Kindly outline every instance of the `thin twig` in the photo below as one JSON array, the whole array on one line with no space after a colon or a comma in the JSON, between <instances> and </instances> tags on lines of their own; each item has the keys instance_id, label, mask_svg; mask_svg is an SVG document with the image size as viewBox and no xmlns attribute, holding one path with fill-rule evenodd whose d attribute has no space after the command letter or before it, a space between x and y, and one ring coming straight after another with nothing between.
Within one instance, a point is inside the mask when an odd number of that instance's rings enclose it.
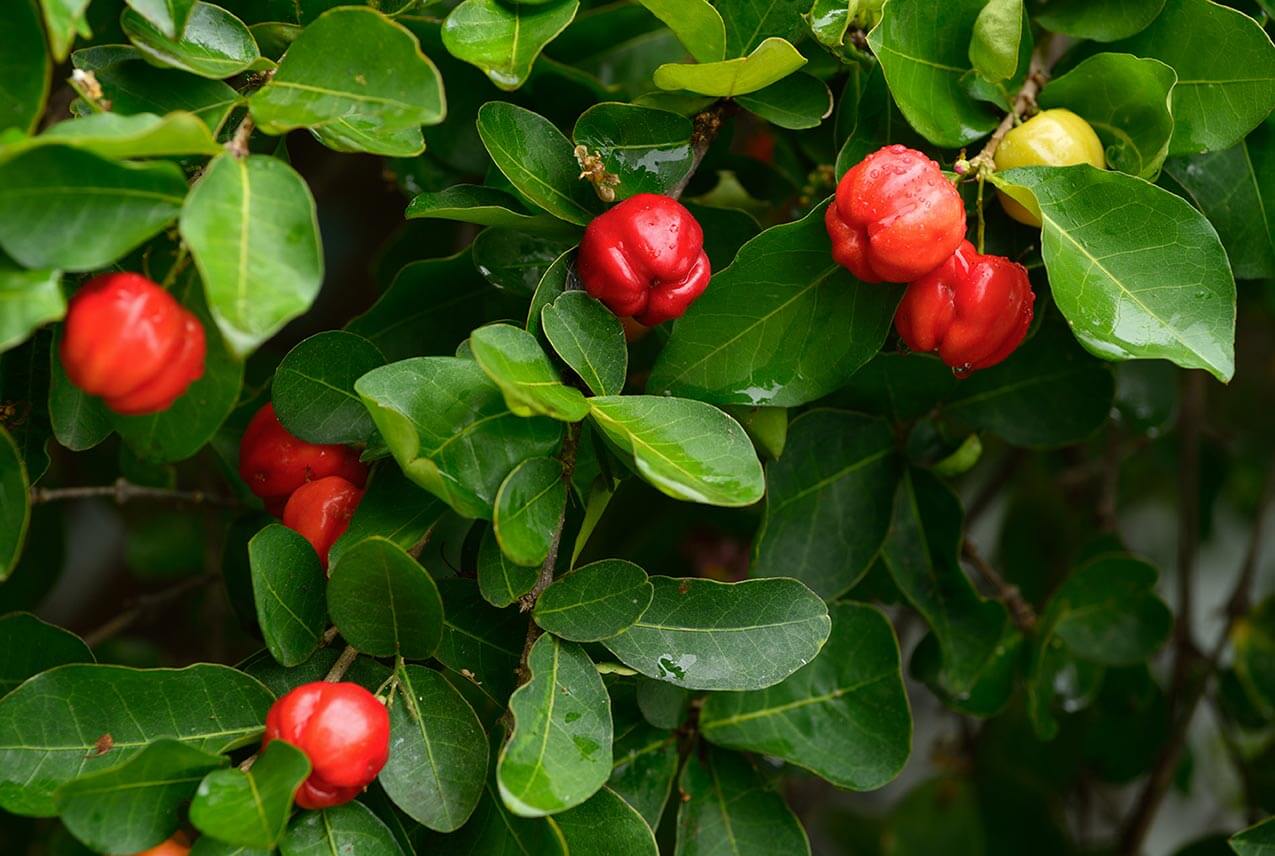
<instances>
[{"instance_id":1,"label":"thin twig","mask_svg":"<svg viewBox=\"0 0 1275 856\"><path fill-rule=\"evenodd\" d=\"M190 591L214 582L220 576L214 572L196 576L188 577L161 591L141 595L126 608L105 623L83 635L84 642L92 648L124 631L150 610L171 603Z\"/></svg>"},{"instance_id":2,"label":"thin twig","mask_svg":"<svg viewBox=\"0 0 1275 856\"><path fill-rule=\"evenodd\" d=\"M1048 80L1053 66L1061 56L1068 44L1064 38L1046 37L1037 46L1032 56L1026 80L1012 103L1011 108L977 155L969 161L969 166L976 172L993 167L995 154L1002 141L1011 129L1022 121L1023 117L1036 108L1036 99L1041 89Z\"/></svg>"},{"instance_id":3,"label":"thin twig","mask_svg":"<svg viewBox=\"0 0 1275 856\"><path fill-rule=\"evenodd\" d=\"M226 150L235 157L241 159L247 157L250 152L249 147L250 138L255 128L255 123L249 111L244 117L230 138L225 145Z\"/></svg>"},{"instance_id":4,"label":"thin twig","mask_svg":"<svg viewBox=\"0 0 1275 856\"><path fill-rule=\"evenodd\" d=\"M720 100L694 117L694 126L691 139L693 160L691 168L683 179L667 193L673 199L679 198L697 171L711 144L721 129L726 118L738 109L734 102L726 100Z\"/></svg>"},{"instance_id":5,"label":"thin twig","mask_svg":"<svg viewBox=\"0 0 1275 856\"><path fill-rule=\"evenodd\" d=\"M330 682L337 682L341 681L347 671L356 659L359 653L357 649L351 645L347 645L337 660L326 675L323 681Z\"/></svg>"},{"instance_id":6,"label":"thin twig","mask_svg":"<svg viewBox=\"0 0 1275 856\"><path fill-rule=\"evenodd\" d=\"M214 495L199 490L189 491L136 485L121 477L112 485L53 488L33 487L30 492L31 502L37 504L58 501L92 498L111 498L121 505L134 500L150 500L231 508L241 505L235 498Z\"/></svg>"},{"instance_id":7,"label":"thin twig","mask_svg":"<svg viewBox=\"0 0 1275 856\"><path fill-rule=\"evenodd\" d=\"M962 555L996 591L998 599L1006 605L1016 625L1024 633L1030 633L1034 628L1037 621L1035 610L1023 597L1019 588L1005 580L984 558L974 545L967 538L962 545Z\"/></svg>"}]
</instances>

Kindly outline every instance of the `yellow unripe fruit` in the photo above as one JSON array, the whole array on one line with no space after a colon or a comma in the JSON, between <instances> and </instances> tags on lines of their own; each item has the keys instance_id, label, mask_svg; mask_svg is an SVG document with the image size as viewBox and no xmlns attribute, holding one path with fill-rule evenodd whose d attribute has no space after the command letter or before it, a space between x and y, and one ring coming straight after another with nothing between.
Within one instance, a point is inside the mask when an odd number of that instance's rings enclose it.
<instances>
[{"instance_id":1,"label":"yellow unripe fruit","mask_svg":"<svg viewBox=\"0 0 1275 856\"><path fill-rule=\"evenodd\" d=\"M1106 168L1103 144L1091 126L1081 117L1066 109L1051 109L1042 112L1007 133L997 149L994 159L997 170L1028 166L1063 166L1086 163L1101 169ZM1008 215L1019 222L1039 228L1042 224L1039 208L1033 199L1023 204L1000 191L999 196L1002 206Z\"/></svg>"}]
</instances>

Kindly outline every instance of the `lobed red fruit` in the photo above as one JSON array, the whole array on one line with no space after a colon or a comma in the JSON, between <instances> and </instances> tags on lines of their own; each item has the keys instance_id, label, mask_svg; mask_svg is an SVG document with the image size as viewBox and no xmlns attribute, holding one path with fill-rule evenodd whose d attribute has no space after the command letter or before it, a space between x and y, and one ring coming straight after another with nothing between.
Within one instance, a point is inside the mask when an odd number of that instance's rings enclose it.
<instances>
[{"instance_id":1,"label":"lobed red fruit","mask_svg":"<svg viewBox=\"0 0 1275 856\"><path fill-rule=\"evenodd\" d=\"M911 282L929 273L951 256L966 235L965 205L954 185L944 177L937 163L915 150L895 144L872 153L845 174L838 185L834 202L826 209L825 222L832 244L832 258L864 282Z\"/></svg>"},{"instance_id":2,"label":"lobed red fruit","mask_svg":"<svg viewBox=\"0 0 1275 856\"><path fill-rule=\"evenodd\" d=\"M88 394L101 397L107 407L120 414L131 415L160 412L170 407L204 371L205 335L198 318L183 307L171 294L149 279L136 273L112 273L90 279L70 300L60 347L60 358L69 381Z\"/></svg>"},{"instance_id":3,"label":"lobed red fruit","mask_svg":"<svg viewBox=\"0 0 1275 856\"><path fill-rule=\"evenodd\" d=\"M287 501L282 514L283 523L303 536L314 547L324 569L328 569L328 554L333 544L347 529L364 491L341 476L329 476L306 483L296 489Z\"/></svg>"},{"instance_id":4,"label":"lobed red fruit","mask_svg":"<svg viewBox=\"0 0 1275 856\"><path fill-rule=\"evenodd\" d=\"M902 340L913 350L923 352L936 351L942 360L961 374L995 365L1010 355L1023 341L1033 316L1034 296L1025 267L1003 257L979 254L970 242L964 240L955 254L936 270L909 285L896 313L895 326Z\"/></svg>"},{"instance_id":5,"label":"lobed red fruit","mask_svg":"<svg viewBox=\"0 0 1275 856\"><path fill-rule=\"evenodd\" d=\"M277 700L267 714L263 749L273 740L282 740L300 749L310 760L312 772L299 788L295 800L298 806L308 809L321 809L349 802L374 780L387 761L389 750L389 718L385 706L366 690L354 683L312 682L298 687Z\"/></svg>"},{"instance_id":6,"label":"lobed red fruit","mask_svg":"<svg viewBox=\"0 0 1275 856\"><path fill-rule=\"evenodd\" d=\"M337 475L360 488L366 483L366 466L358 460L358 452L346 446L313 444L299 439L285 429L275 415L272 404L266 404L256 413L246 429L240 444L239 471L241 477L255 495L263 499L271 513L281 513L289 496L306 482Z\"/></svg>"},{"instance_id":7,"label":"lobed red fruit","mask_svg":"<svg viewBox=\"0 0 1275 856\"><path fill-rule=\"evenodd\" d=\"M178 832L159 844L151 848L133 855L135 856L187 856L191 850L188 840L182 832Z\"/></svg>"},{"instance_id":8,"label":"lobed red fruit","mask_svg":"<svg viewBox=\"0 0 1275 856\"><path fill-rule=\"evenodd\" d=\"M648 327L679 317L707 287L711 274L710 263L703 249L703 231L693 215L675 199L653 194L639 194L623 201L593 220L586 229L579 248L577 269L587 292L602 302L617 316L630 317Z\"/></svg>"}]
</instances>

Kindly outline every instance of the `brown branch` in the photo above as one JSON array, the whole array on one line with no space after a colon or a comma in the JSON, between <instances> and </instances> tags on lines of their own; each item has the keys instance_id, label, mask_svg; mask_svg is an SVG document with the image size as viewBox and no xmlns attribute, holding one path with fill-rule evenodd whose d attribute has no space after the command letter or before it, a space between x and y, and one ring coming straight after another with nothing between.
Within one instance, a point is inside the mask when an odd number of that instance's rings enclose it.
<instances>
[{"instance_id":1,"label":"brown branch","mask_svg":"<svg viewBox=\"0 0 1275 856\"><path fill-rule=\"evenodd\" d=\"M32 487L30 492L31 502L37 504L58 501L92 498L111 498L121 505L134 500L150 500L231 508L239 507L241 503L237 499L207 493L203 491L187 491L136 485L121 477L112 485L53 488Z\"/></svg>"},{"instance_id":2,"label":"brown branch","mask_svg":"<svg viewBox=\"0 0 1275 856\"><path fill-rule=\"evenodd\" d=\"M325 682L337 682L341 681L347 671L356 659L359 653L355 647L351 645L347 645L324 678Z\"/></svg>"},{"instance_id":3,"label":"brown branch","mask_svg":"<svg viewBox=\"0 0 1275 856\"><path fill-rule=\"evenodd\" d=\"M683 179L669 191L668 196L678 200L697 171L709 148L724 124L724 120L739 109L734 102L727 100L719 100L704 111L695 116L691 139L693 159L691 168Z\"/></svg>"},{"instance_id":4,"label":"brown branch","mask_svg":"<svg viewBox=\"0 0 1275 856\"><path fill-rule=\"evenodd\" d=\"M235 157L241 159L247 157L250 152L249 147L250 138L255 128L255 123L249 111L244 117L225 145L225 149Z\"/></svg>"},{"instance_id":5,"label":"brown branch","mask_svg":"<svg viewBox=\"0 0 1275 856\"><path fill-rule=\"evenodd\" d=\"M1011 105L1011 109L991 135L978 155L969 160L967 172L976 172L993 169L995 153L1008 132L1023 120L1024 116L1036 109L1036 100L1039 93L1048 80L1053 66L1062 55L1068 45L1067 40L1056 37L1046 36L1037 46L1031 58L1026 80Z\"/></svg>"},{"instance_id":6,"label":"brown branch","mask_svg":"<svg viewBox=\"0 0 1275 856\"><path fill-rule=\"evenodd\" d=\"M1030 633L1038 620L1034 609L1023 597L1019 588L1005 580L984 558L974 545L967 538L962 545L962 555L979 573L996 592L998 599L1005 604L1019 629L1024 633Z\"/></svg>"},{"instance_id":7,"label":"brown branch","mask_svg":"<svg viewBox=\"0 0 1275 856\"><path fill-rule=\"evenodd\" d=\"M105 623L83 635L84 642L92 648L111 638L128 628L149 611L173 602L188 592L213 582L220 577L215 573L209 573L186 578L163 590L141 595L126 608Z\"/></svg>"}]
</instances>

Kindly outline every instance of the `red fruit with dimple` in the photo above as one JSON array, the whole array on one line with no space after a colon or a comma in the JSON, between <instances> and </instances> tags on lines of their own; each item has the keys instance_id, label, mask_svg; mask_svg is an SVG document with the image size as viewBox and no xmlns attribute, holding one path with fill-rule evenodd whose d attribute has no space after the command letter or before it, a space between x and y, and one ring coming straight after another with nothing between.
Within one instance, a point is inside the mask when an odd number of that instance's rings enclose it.
<instances>
[{"instance_id":1,"label":"red fruit with dimple","mask_svg":"<svg viewBox=\"0 0 1275 856\"><path fill-rule=\"evenodd\" d=\"M579 248L577 269L587 292L607 306L616 316L633 318L641 324L650 327L681 316L695 299L707 288L712 268L703 249L703 231L693 215L675 199L653 194L639 194L623 201L593 220L586 229Z\"/></svg>"},{"instance_id":2,"label":"red fruit with dimple","mask_svg":"<svg viewBox=\"0 0 1275 856\"><path fill-rule=\"evenodd\" d=\"M911 282L930 272L952 255L965 237L966 219L962 199L952 183L944 177L937 163L915 150L895 144L872 153L845 174L838 185L834 202L827 207L824 221L832 243L832 258L864 282Z\"/></svg>"},{"instance_id":3,"label":"red fruit with dimple","mask_svg":"<svg viewBox=\"0 0 1275 856\"><path fill-rule=\"evenodd\" d=\"M70 382L90 395L99 396L110 409L125 416L165 411L204 373L205 333L197 317L183 307L170 293L146 277L133 273L112 273L93 278L76 292L69 304L60 347L61 362Z\"/></svg>"},{"instance_id":4,"label":"red fruit with dimple","mask_svg":"<svg viewBox=\"0 0 1275 856\"><path fill-rule=\"evenodd\" d=\"M301 534L317 552L324 570L328 569L328 554L333 544L344 534L357 507L365 492L341 476L330 476L303 484L294 491L284 507L282 517L284 525Z\"/></svg>"},{"instance_id":5,"label":"red fruit with dimple","mask_svg":"<svg viewBox=\"0 0 1275 856\"><path fill-rule=\"evenodd\" d=\"M254 494L263 499L271 513L280 514L289 496L305 483L330 476L338 476L360 488L366 483L366 467L358 459L358 452L346 446L308 443L294 436L283 427L275 415L272 404L266 404L256 413L246 429L240 444L239 474Z\"/></svg>"},{"instance_id":6,"label":"red fruit with dimple","mask_svg":"<svg viewBox=\"0 0 1275 856\"><path fill-rule=\"evenodd\" d=\"M366 690L354 683L324 681L301 685L277 700L267 714L263 749L273 740L283 740L304 752L311 762L312 772L299 788L295 798L296 805L306 809L321 809L349 802L374 780L387 761L389 752L389 718L385 706Z\"/></svg>"},{"instance_id":7,"label":"red fruit with dimple","mask_svg":"<svg viewBox=\"0 0 1275 856\"><path fill-rule=\"evenodd\" d=\"M942 360L961 374L995 365L1005 359L1021 344L1031 323L1035 296L1024 267L1003 257L979 254L970 242L964 241L950 259L933 272L909 285L895 315L895 327L903 341L913 350L923 352L936 351Z\"/></svg>"}]
</instances>

